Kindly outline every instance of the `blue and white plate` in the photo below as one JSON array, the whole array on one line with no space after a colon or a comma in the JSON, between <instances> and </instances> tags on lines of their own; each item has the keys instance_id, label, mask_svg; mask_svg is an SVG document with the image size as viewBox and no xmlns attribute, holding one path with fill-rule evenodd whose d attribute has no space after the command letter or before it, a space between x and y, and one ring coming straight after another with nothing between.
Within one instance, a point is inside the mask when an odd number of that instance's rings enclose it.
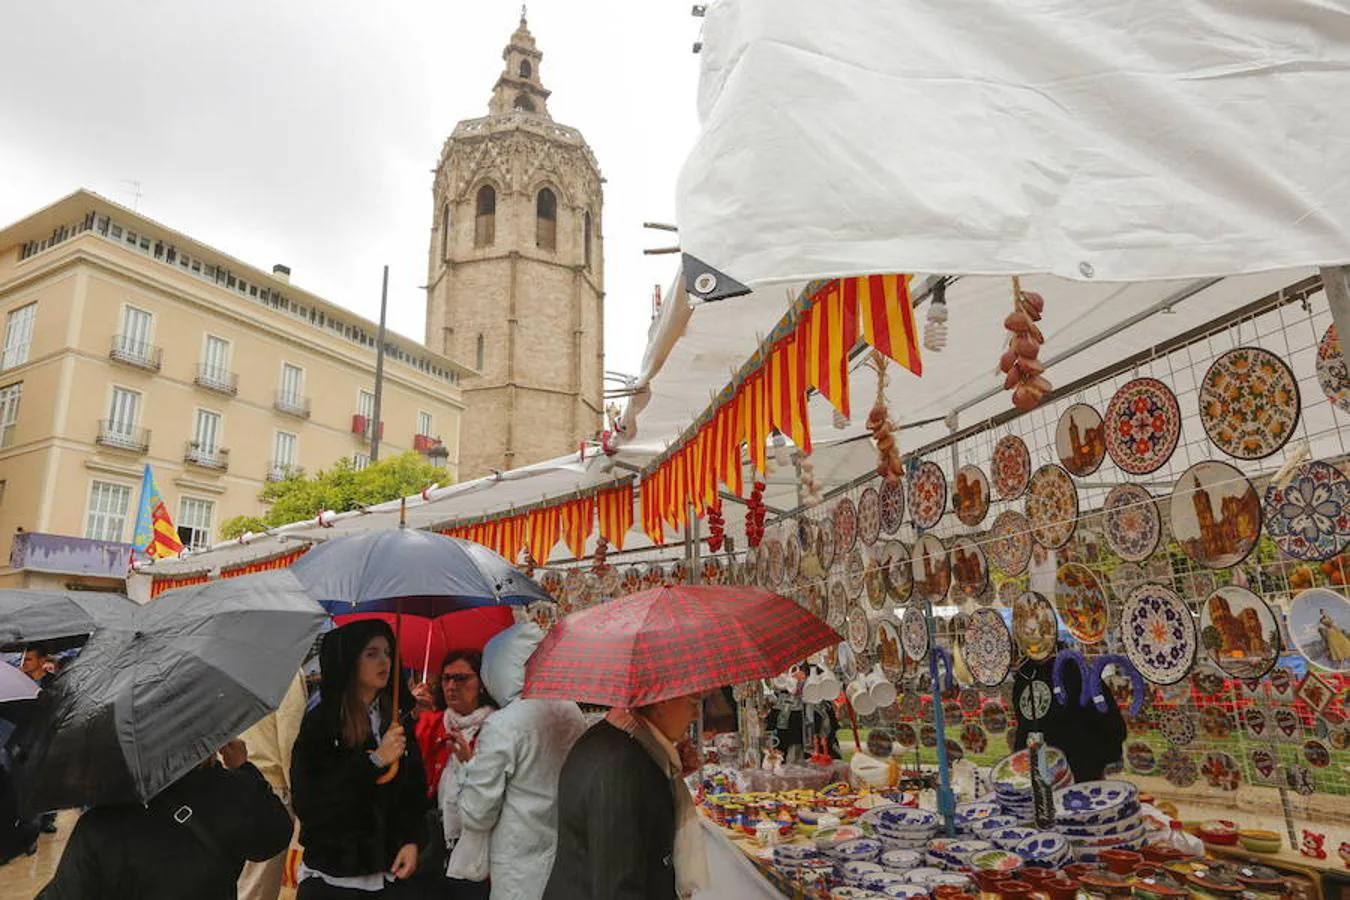
<instances>
[{"instance_id":1,"label":"blue and white plate","mask_svg":"<svg viewBox=\"0 0 1350 900\"><path fill-rule=\"evenodd\" d=\"M1066 836L1072 837L1093 838L1117 836L1132 830L1140 824L1139 816L1135 813L1115 822L1098 825L1082 825L1067 823L1057 823L1056 831Z\"/></svg>"},{"instance_id":2,"label":"blue and white plate","mask_svg":"<svg viewBox=\"0 0 1350 900\"><path fill-rule=\"evenodd\" d=\"M879 835L880 838L886 851L896 850L897 851L912 851L917 852L925 850L928 842L928 838L912 840L890 838L884 835Z\"/></svg>"},{"instance_id":3,"label":"blue and white plate","mask_svg":"<svg viewBox=\"0 0 1350 900\"><path fill-rule=\"evenodd\" d=\"M880 864L889 871L898 872L905 872L920 866L922 859L922 854L911 849L887 849L882 852L879 858Z\"/></svg>"},{"instance_id":4,"label":"blue and white plate","mask_svg":"<svg viewBox=\"0 0 1350 900\"><path fill-rule=\"evenodd\" d=\"M910 829L917 830L938 828L940 824L939 816L932 811L895 805L878 807L863 814L862 820L874 820L883 825L893 829Z\"/></svg>"},{"instance_id":5,"label":"blue and white plate","mask_svg":"<svg viewBox=\"0 0 1350 900\"><path fill-rule=\"evenodd\" d=\"M1015 853L1028 861L1048 861L1061 859L1067 855L1071 849L1069 839L1059 834L1051 832L1038 832L1021 841L1012 848Z\"/></svg>"},{"instance_id":6,"label":"blue and white plate","mask_svg":"<svg viewBox=\"0 0 1350 900\"><path fill-rule=\"evenodd\" d=\"M1056 815L1063 814L1070 817L1100 813L1123 805L1137 798L1137 790L1134 785L1123 781L1104 780L1078 784L1056 791L1054 796Z\"/></svg>"},{"instance_id":7,"label":"blue and white plate","mask_svg":"<svg viewBox=\"0 0 1350 900\"><path fill-rule=\"evenodd\" d=\"M981 837L987 839L987 835L1005 828L1018 826L1022 824L1022 820L1016 816L1006 815L996 815L974 822L973 831Z\"/></svg>"},{"instance_id":8,"label":"blue and white plate","mask_svg":"<svg viewBox=\"0 0 1350 900\"><path fill-rule=\"evenodd\" d=\"M797 866L806 861L821 858L821 854L814 847L794 844L781 844L773 847L773 860L775 864L781 867Z\"/></svg>"},{"instance_id":9,"label":"blue and white plate","mask_svg":"<svg viewBox=\"0 0 1350 900\"><path fill-rule=\"evenodd\" d=\"M928 896L929 892L928 888L910 883L889 886L880 891L881 895L888 898L897 898L897 900L911 900Z\"/></svg>"},{"instance_id":10,"label":"blue and white plate","mask_svg":"<svg viewBox=\"0 0 1350 900\"><path fill-rule=\"evenodd\" d=\"M1065 813L1057 811L1055 818L1057 825L1076 827L1098 827L1111 825L1130 818L1138 816L1140 809L1139 801L1134 800L1117 807L1094 813Z\"/></svg>"},{"instance_id":11,"label":"blue and white plate","mask_svg":"<svg viewBox=\"0 0 1350 900\"><path fill-rule=\"evenodd\" d=\"M861 886L864 880L873 875L884 871L878 863L856 860L839 863L835 869L837 875L847 884Z\"/></svg>"},{"instance_id":12,"label":"blue and white plate","mask_svg":"<svg viewBox=\"0 0 1350 900\"><path fill-rule=\"evenodd\" d=\"M909 883L905 875L885 871L865 875L861 882L861 886L868 890L879 893L889 886Z\"/></svg>"},{"instance_id":13,"label":"blue and white plate","mask_svg":"<svg viewBox=\"0 0 1350 900\"><path fill-rule=\"evenodd\" d=\"M1020 842L1038 833L1034 828L1023 826L1009 826L991 834L986 834L985 837L1001 849L1011 850Z\"/></svg>"},{"instance_id":14,"label":"blue and white plate","mask_svg":"<svg viewBox=\"0 0 1350 900\"><path fill-rule=\"evenodd\" d=\"M826 851L832 858L842 861L876 861L883 849L881 842L871 838L860 838L839 844Z\"/></svg>"},{"instance_id":15,"label":"blue and white plate","mask_svg":"<svg viewBox=\"0 0 1350 900\"><path fill-rule=\"evenodd\" d=\"M922 867L913 869L906 873L910 883L926 887L932 887L929 883L932 878L946 875L943 869L936 867Z\"/></svg>"},{"instance_id":16,"label":"blue and white plate","mask_svg":"<svg viewBox=\"0 0 1350 900\"><path fill-rule=\"evenodd\" d=\"M1001 815L1001 806L996 798L985 798L975 801L955 805L955 824L971 824L994 816Z\"/></svg>"}]
</instances>

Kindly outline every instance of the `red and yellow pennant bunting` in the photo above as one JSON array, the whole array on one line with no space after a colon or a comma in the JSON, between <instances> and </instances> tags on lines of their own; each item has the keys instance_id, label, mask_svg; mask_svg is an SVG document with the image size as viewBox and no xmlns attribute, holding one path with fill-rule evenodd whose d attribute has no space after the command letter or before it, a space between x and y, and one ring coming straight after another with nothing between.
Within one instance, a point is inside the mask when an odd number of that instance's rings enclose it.
<instances>
[{"instance_id":1,"label":"red and yellow pennant bunting","mask_svg":"<svg viewBox=\"0 0 1350 900\"><path fill-rule=\"evenodd\" d=\"M856 283L864 340L875 349L917 375L922 375L922 364L913 309L908 290L909 276L897 274L867 276L848 280Z\"/></svg>"},{"instance_id":2,"label":"red and yellow pennant bunting","mask_svg":"<svg viewBox=\"0 0 1350 900\"><path fill-rule=\"evenodd\" d=\"M633 523L633 512L634 492L631 483L614 489L599 492L594 503L598 510L600 535L606 539L613 549L623 550L625 536Z\"/></svg>"},{"instance_id":3,"label":"red and yellow pennant bunting","mask_svg":"<svg viewBox=\"0 0 1350 900\"><path fill-rule=\"evenodd\" d=\"M532 560L536 566L542 566L547 564L553 548L558 542L561 529L560 509L554 505L534 510L527 514L528 534L527 546Z\"/></svg>"},{"instance_id":4,"label":"red and yellow pennant bunting","mask_svg":"<svg viewBox=\"0 0 1350 900\"><path fill-rule=\"evenodd\" d=\"M583 497L564 503L561 508L561 518L563 538L571 551L574 559L579 559L585 556L587 541L593 529L596 502L594 497Z\"/></svg>"}]
</instances>

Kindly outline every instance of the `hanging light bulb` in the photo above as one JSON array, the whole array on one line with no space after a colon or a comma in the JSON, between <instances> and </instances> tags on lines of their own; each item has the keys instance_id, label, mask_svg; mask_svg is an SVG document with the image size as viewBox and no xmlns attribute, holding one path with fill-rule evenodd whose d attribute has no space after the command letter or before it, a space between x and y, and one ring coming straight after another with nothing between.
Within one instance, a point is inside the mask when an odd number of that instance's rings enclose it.
<instances>
[{"instance_id":1,"label":"hanging light bulb","mask_svg":"<svg viewBox=\"0 0 1350 900\"><path fill-rule=\"evenodd\" d=\"M777 466L781 468L786 468L790 466L792 461L786 438L781 432L775 431L773 435L772 442L774 450L774 459Z\"/></svg>"},{"instance_id":2,"label":"hanging light bulb","mask_svg":"<svg viewBox=\"0 0 1350 900\"><path fill-rule=\"evenodd\" d=\"M940 352L945 348L947 341L947 328L948 310L945 301L934 298L929 306L924 333L924 347L933 352Z\"/></svg>"}]
</instances>

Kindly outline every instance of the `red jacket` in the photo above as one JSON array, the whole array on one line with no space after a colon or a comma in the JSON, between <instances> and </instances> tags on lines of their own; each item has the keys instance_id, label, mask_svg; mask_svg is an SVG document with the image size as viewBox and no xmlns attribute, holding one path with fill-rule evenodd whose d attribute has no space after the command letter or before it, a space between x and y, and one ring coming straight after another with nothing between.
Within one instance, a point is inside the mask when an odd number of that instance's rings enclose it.
<instances>
[{"instance_id":1,"label":"red jacket","mask_svg":"<svg viewBox=\"0 0 1350 900\"><path fill-rule=\"evenodd\" d=\"M415 736L421 752L427 781L427 793L429 797L436 797L439 783L449 758L450 746L444 724L444 712L436 710L420 713L415 726Z\"/></svg>"}]
</instances>

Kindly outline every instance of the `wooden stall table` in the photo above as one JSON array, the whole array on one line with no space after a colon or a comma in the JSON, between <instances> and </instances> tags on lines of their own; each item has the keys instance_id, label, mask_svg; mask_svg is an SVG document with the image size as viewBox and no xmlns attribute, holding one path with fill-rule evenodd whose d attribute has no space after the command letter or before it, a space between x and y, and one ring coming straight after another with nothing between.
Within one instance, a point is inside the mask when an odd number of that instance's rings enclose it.
<instances>
[{"instance_id":1,"label":"wooden stall table","mask_svg":"<svg viewBox=\"0 0 1350 900\"><path fill-rule=\"evenodd\" d=\"M1220 845L1205 842L1206 854L1218 859L1248 862L1298 876L1303 900L1343 900L1339 888L1335 893L1324 891L1324 882L1330 875L1333 882L1345 883L1344 873L1334 868L1330 859L1326 861L1313 860L1287 848L1283 848L1277 853L1259 853L1248 850L1238 845ZM1317 862L1326 862L1322 867Z\"/></svg>"}]
</instances>

